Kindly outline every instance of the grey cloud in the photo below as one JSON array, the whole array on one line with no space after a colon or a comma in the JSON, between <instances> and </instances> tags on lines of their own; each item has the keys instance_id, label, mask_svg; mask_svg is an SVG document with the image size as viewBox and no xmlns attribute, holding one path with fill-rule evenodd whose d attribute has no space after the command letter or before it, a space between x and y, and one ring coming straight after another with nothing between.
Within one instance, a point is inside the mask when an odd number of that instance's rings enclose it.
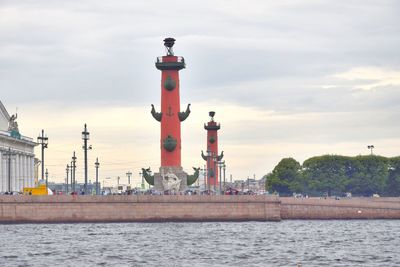
<instances>
[{"instance_id":1,"label":"grey cloud","mask_svg":"<svg viewBox=\"0 0 400 267\"><path fill-rule=\"evenodd\" d=\"M146 105L159 102L159 73L154 67L154 58L164 53L161 40L169 34L177 38L176 53L187 57L188 68L182 72L182 95L184 99L192 102L215 98L225 101L285 111L290 110L349 110L362 103L351 102L354 87L349 84L340 83L338 88L327 90L311 87L326 80L326 76L360 66L385 66L398 69L400 60L397 48L400 44L399 32L398 3L389 1L346 1L346 3L334 1L303 1L279 3L272 1L254 1L253 5L229 1L192 3L177 1L153 1L140 3L128 1L115 2L103 1L3 1L0 7L2 14L9 17L0 27L0 88L3 98L12 103L51 101L70 106L89 105ZM397 91L380 90L397 98ZM385 102L392 97L382 95L379 101ZM363 100L367 104L377 103L373 100Z\"/></svg>"}]
</instances>

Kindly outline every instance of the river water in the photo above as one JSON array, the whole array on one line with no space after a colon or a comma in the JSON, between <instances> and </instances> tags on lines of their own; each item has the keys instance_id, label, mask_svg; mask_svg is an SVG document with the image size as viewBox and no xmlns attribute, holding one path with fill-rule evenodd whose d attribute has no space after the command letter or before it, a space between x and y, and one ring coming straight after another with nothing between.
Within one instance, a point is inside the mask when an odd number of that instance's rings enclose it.
<instances>
[{"instance_id":1,"label":"river water","mask_svg":"<svg viewBox=\"0 0 400 267\"><path fill-rule=\"evenodd\" d=\"M278 222L248 222L172 223L120 223L98 224L34 224L0 225L1 244L0 249L0 266L171 266L296 266L300 263L304 266L400 266L400 220L353 220L307 221L294 220Z\"/></svg>"}]
</instances>

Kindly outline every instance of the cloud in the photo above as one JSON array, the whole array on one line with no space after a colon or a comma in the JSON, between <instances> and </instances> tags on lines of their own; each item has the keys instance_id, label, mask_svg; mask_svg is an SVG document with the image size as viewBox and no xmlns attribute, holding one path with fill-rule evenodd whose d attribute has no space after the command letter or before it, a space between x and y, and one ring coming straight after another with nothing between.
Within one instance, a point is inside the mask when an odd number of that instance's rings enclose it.
<instances>
[{"instance_id":1,"label":"cloud","mask_svg":"<svg viewBox=\"0 0 400 267\"><path fill-rule=\"evenodd\" d=\"M378 89L383 87L394 86L400 86L400 71L386 70L381 68L373 67L361 67L357 68L353 68L346 72L333 75L331 77L353 81L356 81L357 84L354 85L355 88L365 90Z\"/></svg>"}]
</instances>

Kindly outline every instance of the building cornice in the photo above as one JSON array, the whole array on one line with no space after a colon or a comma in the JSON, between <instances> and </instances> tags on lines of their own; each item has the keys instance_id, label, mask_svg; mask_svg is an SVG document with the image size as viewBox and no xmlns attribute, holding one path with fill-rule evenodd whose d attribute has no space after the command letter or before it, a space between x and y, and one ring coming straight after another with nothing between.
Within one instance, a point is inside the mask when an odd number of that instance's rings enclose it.
<instances>
[{"instance_id":1,"label":"building cornice","mask_svg":"<svg viewBox=\"0 0 400 267\"><path fill-rule=\"evenodd\" d=\"M11 142L22 144L29 145L33 147L38 145L38 143L34 142L32 138L27 137L23 136L21 136L21 139L11 137L10 132L8 132L0 131L0 139L4 139Z\"/></svg>"},{"instance_id":2,"label":"building cornice","mask_svg":"<svg viewBox=\"0 0 400 267\"><path fill-rule=\"evenodd\" d=\"M10 116L8 112L5 107L1 101L0 99L0 110L4 115L8 121L10 120Z\"/></svg>"}]
</instances>

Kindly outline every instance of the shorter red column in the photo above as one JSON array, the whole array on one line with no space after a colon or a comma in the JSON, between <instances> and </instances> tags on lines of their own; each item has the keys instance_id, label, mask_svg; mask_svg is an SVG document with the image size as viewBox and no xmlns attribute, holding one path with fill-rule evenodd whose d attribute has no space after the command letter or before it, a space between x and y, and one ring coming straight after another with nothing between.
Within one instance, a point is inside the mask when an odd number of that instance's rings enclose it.
<instances>
[{"instance_id":1,"label":"shorter red column","mask_svg":"<svg viewBox=\"0 0 400 267\"><path fill-rule=\"evenodd\" d=\"M202 155L203 159L207 161L207 183L210 189L211 189L219 184L218 163L222 160L223 156L223 150L220 156L218 153L218 131L220 128L220 124L214 121L215 111L209 111L210 121L204 125L205 130L207 130L207 146L206 155L202 150Z\"/></svg>"}]
</instances>

